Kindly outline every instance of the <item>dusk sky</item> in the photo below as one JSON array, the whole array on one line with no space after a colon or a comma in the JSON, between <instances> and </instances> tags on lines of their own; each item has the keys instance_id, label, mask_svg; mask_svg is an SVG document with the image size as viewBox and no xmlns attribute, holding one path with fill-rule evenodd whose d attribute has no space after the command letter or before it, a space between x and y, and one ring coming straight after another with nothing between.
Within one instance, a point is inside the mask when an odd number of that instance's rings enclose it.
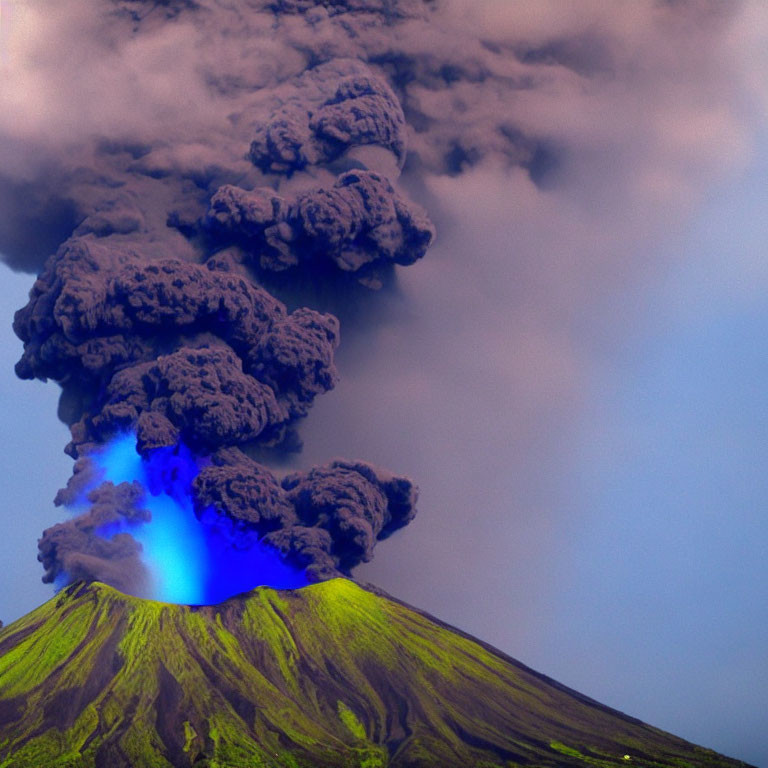
<instances>
[{"instance_id":1,"label":"dusk sky","mask_svg":"<svg viewBox=\"0 0 768 768\"><path fill-rule=\"evenodd\" d=\"M468 5L456 0L441 4L446 41L459 29L489 43L482 51L517 50L521 40L549 41L556 61L578 60L511 98L467 81L456 129L485 147L500 103L539 144L542 168L520 165L498 148L450 173L434 158L453 120L438 90L413 91L425 115L449 114L427 138L411 138L421 163L406 162L398 188L427 211L439 235L427 254L372 297L366 320L334 306L343 324L336 359L341 379L298 426L305 449L288 464L302 470L337 457L365 460L411 478L421 489L416 520L378 547L373 561L354 570L356 576L474 635L568 686L662 729L757 766L768 768L768 439L768 191L768 9L758 1L728 8L708 2L681 3L680 16L657 19L654 3L590 2L577 15L564 4L494 0ZM0 379L3 479L0 618L7 624L52 596L36 557L38 536L66 514L51 503L73 469L63 452L70 430L56 419L58 385L16 379L13 368L23 349L10 327L34 280L31 266L14 271L3 265L0 286ZM5 58L0 135L56 154L61 148L51 127L62 114L68 138L114 129L125 107L106 99L103 115L82 100L107 93L110 78L91 78L70 102L20 108L22 86L44 98L52 61ZM19 36L20 51L67 32L63 20ZM11 175L34 174L10 149L0 151ZM135 49L106 63L142 74ZM148 105L174 91L153 82ZM129 131L154 131L132 116ZM442 52L445 41L424 41ZM15 253L4 260L25 267Z\"/></svg>"}]
</instances>

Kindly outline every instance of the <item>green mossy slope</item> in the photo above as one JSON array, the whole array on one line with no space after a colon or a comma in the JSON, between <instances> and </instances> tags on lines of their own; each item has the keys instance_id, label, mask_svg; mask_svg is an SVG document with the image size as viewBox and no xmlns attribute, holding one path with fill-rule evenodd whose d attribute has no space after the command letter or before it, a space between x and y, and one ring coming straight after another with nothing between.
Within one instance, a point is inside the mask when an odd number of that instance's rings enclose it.
<instances>
[{"instance_id":1,"label":"green mossy slope","mask_svg":"<svg viewBox=\"0 0 768 768\"><path fill-rule=\"evenodd\" d=\"M198 768L381 768L385 767L506 768L513 766L643 766L647 768L733 768L745 765L692 745L604 707L537 674L501 654L401 604L339 579L291 592L261 588L217 606L195 608L135 599L99 584L73 586L0 633L0 768L165 768L187 766Z\"/></svg>"}]
</instances>

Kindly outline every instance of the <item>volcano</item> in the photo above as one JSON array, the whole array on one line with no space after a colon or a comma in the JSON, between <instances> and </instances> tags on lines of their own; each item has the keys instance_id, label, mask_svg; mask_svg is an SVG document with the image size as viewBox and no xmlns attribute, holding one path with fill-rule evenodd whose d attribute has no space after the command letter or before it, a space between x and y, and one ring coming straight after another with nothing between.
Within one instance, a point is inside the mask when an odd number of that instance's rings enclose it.
<instances>
[{"instance_id":1,"label":"volcano","mask_svg":"<svg viewBox=\"0 0 768 768\"><path fill-rule=\"evenodd\" d=\"M259 588L215 606L183 606L133 598L100 583L72 585L45 604L0 632L0 765L4 768L161 768L191 766L198 768L337 768L571 766L643 766L647 768L733 768L746 765L689 743L598 703L534 671L485 644L410 607L342 578L291 591Z\"/></svg>"}]
</instances>

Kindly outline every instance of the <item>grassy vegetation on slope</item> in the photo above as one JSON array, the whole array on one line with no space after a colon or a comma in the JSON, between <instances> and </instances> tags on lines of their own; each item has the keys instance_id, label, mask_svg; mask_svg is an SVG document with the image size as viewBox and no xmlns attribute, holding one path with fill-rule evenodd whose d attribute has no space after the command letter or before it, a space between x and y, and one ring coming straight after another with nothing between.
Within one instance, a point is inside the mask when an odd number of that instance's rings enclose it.
<instances>
[{"instance_id":1,"label":"grassy vegetation on slope","mask_svg":"<svg viewBox=\"0 0 768 768\"><path fill-rule=\"evenodd\" d=\"M643 766L647 768L731 768L742 765L699 748L601 706L405 606L366 591L348 580L333 580L290 593L261 588L217 606L193 608L131 598L101 584L77 585L0 632L0 768L164 768L193 765L197 768L383 768L387 766L506 768L513 766Z\"/></svg>"}]
</instances>

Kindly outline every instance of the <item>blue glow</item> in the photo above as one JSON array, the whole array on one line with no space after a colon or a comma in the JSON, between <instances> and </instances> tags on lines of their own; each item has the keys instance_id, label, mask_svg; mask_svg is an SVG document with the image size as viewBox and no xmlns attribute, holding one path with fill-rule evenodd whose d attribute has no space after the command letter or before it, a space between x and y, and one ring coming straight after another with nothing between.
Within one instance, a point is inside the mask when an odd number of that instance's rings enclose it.
<instances>
[{"instance_id":1,"label":"blue glow","mask_svg":"<svg viewBox=\"0 0 768 768\"><path fill-rule=\"evenodd\" d=\"M152 578L151 597L167 602L189 604L214 604L261 585L284 589L300 588L309 584L305 573L287 564L276 550L262 543L254 530L210 509L197 517L192 505L191 484L205 462L183 445L152 450L145 459L136 452L134 434L123 434L91 457L103 472L98 482L110 481L115 484L138 481L147 492L143 505L151 512L151 521L146 523L117 522L103 527L96 534L108 539L121 532L129 532L143 547L142 559Z\"/></svg>"}]
</instances>

